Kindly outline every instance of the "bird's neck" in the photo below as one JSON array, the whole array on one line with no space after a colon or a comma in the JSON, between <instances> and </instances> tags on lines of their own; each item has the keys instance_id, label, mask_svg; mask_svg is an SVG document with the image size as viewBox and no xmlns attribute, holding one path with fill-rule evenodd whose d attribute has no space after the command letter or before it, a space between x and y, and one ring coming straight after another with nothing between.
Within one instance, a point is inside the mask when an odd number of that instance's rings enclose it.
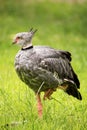
<instances>
[{"instance_id":1,"label":"bird's neck","mask_svg":"<svg viewBox=\"0 0 87 130\"><path fill-rule=\"evenodd\" d=\"M28 43L30 44L26 44L26 45L22 47L22 50L25 50L33 48L33 47L32 43Z\"/></svg>"}]
</instances>

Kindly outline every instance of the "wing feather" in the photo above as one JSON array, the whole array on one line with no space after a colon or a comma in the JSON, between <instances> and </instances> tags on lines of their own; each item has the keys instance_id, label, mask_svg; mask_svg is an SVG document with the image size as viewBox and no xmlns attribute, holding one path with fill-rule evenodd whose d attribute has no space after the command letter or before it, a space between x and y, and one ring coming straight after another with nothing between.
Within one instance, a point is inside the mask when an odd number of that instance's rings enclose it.
<instances>
[{"instance_id":1,"label":"wing feather","mask_svg":"<svg viewBox=\"0 0 87 130\"><path fill-rule=\"evenodd\" d=\"M60 57L58 58L46 58L41 61L40 66L41 67L44 69L45 69L52 72L54 74L56 72L59 78L63 80L64 79L68 79L69 81L69 79L75 82L75 83L78 89L80 84L77 76L73 70L71 65L69 61L68 62L67 58L64 58Z\"/></svg>"}]
</instances>

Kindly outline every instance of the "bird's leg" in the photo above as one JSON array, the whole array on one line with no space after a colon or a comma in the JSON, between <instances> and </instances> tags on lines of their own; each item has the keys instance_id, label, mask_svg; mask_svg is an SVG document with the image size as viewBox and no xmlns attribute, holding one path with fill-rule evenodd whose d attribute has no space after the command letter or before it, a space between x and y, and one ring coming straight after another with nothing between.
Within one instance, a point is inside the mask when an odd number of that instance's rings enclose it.
<instances>
[{"instance_id":1,"label":"bird's leg","mask_svg":"<svg viewBox=\"0 0 87 130\"><path fill-rule=\"evenodd\" d=\"M42 111L43 107L41 102L40 93L37 93L36 95L37 103L38 115L40 117L42 117Z\"/></svg>"},{"instance_id":2,"label":"bird's leg","mask_svg":"<svg viewBox=\"0 0 87 130\"><path fill-rule=\"evenodd\" d=\"M46 91L45 92L43 99L46 100L46 98L50 99L50 97L54 91L53 89L49 89Z\"/></svg>"}]
</instances>

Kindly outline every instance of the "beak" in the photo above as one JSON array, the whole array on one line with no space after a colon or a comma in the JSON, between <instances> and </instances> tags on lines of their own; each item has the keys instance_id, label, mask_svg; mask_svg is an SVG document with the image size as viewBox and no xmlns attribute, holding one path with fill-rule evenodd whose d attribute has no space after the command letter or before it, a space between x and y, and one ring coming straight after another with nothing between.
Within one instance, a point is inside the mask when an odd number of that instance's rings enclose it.
<instances>
[{"instance_id":1,"label":"beak","mask_svg":"<svg viewBox=\"0 0 87 130\"><path fill-rule=\"evenodd\" d=\"M12 42L12 45L16 44L14 43L16 42Z\"/></svg>"},{"instance_id":2,"label":"beak","mask_svg":"<svg viewBox=\"0 0 87 130\"><path fill-rule=\"evenodd\" d=\"M16 44L16 40L15 39L12 43L12 45Z\"/></svg>"}]
</instances>

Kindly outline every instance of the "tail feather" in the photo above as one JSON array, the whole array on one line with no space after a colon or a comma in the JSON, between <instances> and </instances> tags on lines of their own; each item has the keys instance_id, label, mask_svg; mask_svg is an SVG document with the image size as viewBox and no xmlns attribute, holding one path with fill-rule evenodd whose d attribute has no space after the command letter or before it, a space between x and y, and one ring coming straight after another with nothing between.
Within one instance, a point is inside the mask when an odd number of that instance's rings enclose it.
<instances>
[{"instance_id":1,"label":"tail feather","mask_svg":"<svg viewBox=\"0 0 87 130\"><path fill-rule=\"evenodd\" d=\"M66 88L66 93L68 93L68 94L73 96L80 100L82 100L82 97L80 93L77 89L78 88L76 88L73 86L68 86L67 90Z\"/></svg>"},{"instance_id":2,"label":"tail feather","mask_svg":"<svg viewBox=\"0 0 87 130\"><path fill-rule=\"evenodd\" d=\"M77 76L73 70L74 77L74 81L76 84L77 88L80 88L80 83Z\"/></svg>"},{"instance_id":3,"label":"tail feather","mask_svg":"<svg viewBox=\"0 0 87 130\"><path fill-rule=\"evenodd\" d=\"M66 86L67 86L65 90L66 93L75 97L80 100L82 100L82 97L79 91L78 90L76 85L73 81L65 79L64 83L61 85L65 87Z\"/></svg>"}]
</instances>

